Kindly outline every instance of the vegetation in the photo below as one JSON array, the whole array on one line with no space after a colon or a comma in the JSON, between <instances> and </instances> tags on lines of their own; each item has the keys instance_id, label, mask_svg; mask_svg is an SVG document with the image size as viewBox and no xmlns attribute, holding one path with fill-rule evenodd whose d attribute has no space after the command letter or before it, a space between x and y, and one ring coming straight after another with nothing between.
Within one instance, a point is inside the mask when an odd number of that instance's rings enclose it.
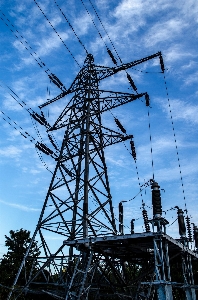
<instances>
[{"instance_id":1,"label":"vegetation","mask_svg":"<svg viewBox=\"0 0 198 300\"><path fill-rule=\"evenodd\" d=\"M25 230L23 229L14 231L12 230L9 231L10 236L5 236L5 245L8 249L7 253L3 255L0 265L0 300L6 300L10 290L10 289L13 284L15 278L22 261L27 249L31 243L30 231ZM38 246L36 241L34 241L31 246L30 250L29 255L26 261L26 275L24 269L22 269L21 273L17 282L17 286L24 286L25 282L25 278L30 270L31 266L30 261L33 257L37 257L40 253ZM27 294L29 295L24 295L19 298L20 300L24 299L29 300L39 299L43 299L43 295L31 295ZM47 296L45 299L52 299ZM33 272L37 270L35 269Z\"/></svg>"}]
</instances>

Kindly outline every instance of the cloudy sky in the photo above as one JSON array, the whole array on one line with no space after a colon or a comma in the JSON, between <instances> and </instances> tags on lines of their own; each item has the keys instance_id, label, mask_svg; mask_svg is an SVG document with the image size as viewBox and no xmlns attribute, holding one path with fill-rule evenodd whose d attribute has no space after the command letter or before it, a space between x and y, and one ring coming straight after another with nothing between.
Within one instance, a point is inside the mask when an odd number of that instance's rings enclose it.
<instances>
[{"instance_id":1,"label":"cloudy sky","mask_svg":"<svg viewBox=\"0 0 198 300\"><path fill-rule=\"evenodd\" d=\"M132 218L136 219L135 224L136 231L140 232L144 230L141 215L141 204L144 200L150 218L152 217L151 202L151 191L149 186L135 198L139 191L139 186L144 184L154 175L162 190L162 203L165 216L170 223L168 234L178 237L177 228L175 221L177 214L172 208L176 205L188 210L188 214L192 217L192 222L196 222L198 215L197 211L198 139L198 73L197 69L198 57L197 51L198 27L198 2L194 0L184 1L144 0L82 0L43 0L38 2L33 0L0 0L0 43L1 47L0 64L0 124L1 128L0 151L0 213L1 221L0 244L0 254L4 254L4 235L13 230L22 228L34 231L50 181L54 166L54 160L35 150L35 141L47 140L47 136L42 128L32 121L29 113L30 109L40 112L37 106L58 95L60 91L48 78L48 73L55 73L67 89L83 65L87 52L93 54L96 65L114 67L112 60L107 52L108 47L119 64L134 61L161 51L165 66L165 73L162 74L158 57L129 70L139 93L149 92L150 100L150 107L146 107L144 101L138 100L103 115L104 126L116 129L113 117L117 117L129 134L133 134L137 156L136 164L131 156L128 143L108 148L105 154L109 172L109 177L116 216L119 201L125 200L124 206L125 232L127 232ZM100 83L102 89L134 93L123 71ZM53 118L59 114L64 106L64 99L52 107L50 105L43 110L46 117Z\"/></svg>"}]
</instances>

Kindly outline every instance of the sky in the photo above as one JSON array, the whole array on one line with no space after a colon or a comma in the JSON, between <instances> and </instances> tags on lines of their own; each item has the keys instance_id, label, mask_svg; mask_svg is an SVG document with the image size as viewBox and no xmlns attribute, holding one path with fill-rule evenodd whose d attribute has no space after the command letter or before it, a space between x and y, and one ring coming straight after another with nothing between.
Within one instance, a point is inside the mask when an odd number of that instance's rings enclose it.
<instances>
[{"instance_id":1,"label":"sky","mask_svg":"<svg viewBox=\"0 0 198 300\"><path fill-rule=\"evenodd\" d=\"M198 31L198 2L194 0L184 1L144 0L87 0L45 1L23 0L19 2L15 0L0 0L0 120L1 131L0 148L0 216L1 220L0 243L0 255L5 254L4 237L11 230L27 229L34 232L50 182L53 170L55 165L53 159L36 150L32 137L37 141L47 141L46 132L30 118L29 109L39 112L38 106L58 95L60 91L49 79L47 74L54 73L68 89L82 67L86 56L86 50L93 55L95 64L110 67L115 66L107 51L108 47L119 64L131 62L161 51L165 67L165 74L161 72L159 58L155 58L128 70L137 88L138 93L148 93L150 98L150 107L146 107L144 99L140 99L103 114L103 125L116 130L114 118L118 118L128 133L134 136L137 158L136 164L131 156L129 142L106 148L105 153L115 214L118 219L118 203L123 200L125 233L129 232L131 218L135 218L135 232L144 232L141 206L143 201L148 212L148 217L152 219L151 188L145 185L153 176L161 188L163 215L169 222L166 233L178 239L177 216L176 205L187 210L192 223L197 223L198 211L197 199L198 189L197 181L198 169L198 91L197 87L198 79L197 65L198 61L197 47ZM123 92L134 93L127 80L125 71L101 82L101 89ZM42 110L49 121L59 115L64 106L64 98ZM140 185L146 188L140 193Z\"/></svg>"}]
</instances>

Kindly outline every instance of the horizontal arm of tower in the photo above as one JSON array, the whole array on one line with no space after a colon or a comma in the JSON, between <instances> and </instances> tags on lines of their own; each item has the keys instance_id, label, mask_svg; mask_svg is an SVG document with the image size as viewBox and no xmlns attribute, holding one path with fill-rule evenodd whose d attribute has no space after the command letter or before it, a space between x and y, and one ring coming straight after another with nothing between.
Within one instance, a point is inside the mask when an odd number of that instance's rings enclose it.
<instances>
[{"instance_id":1,"label":"horizontal arm of tower","mask_svg":"<svg viewBox=\"0 0 198 300\"><path fill-rule=\"evenodd\" d=\"M105 93L111 93L109 96L96 98L94 97L90 97L89 100L90 101L92 105L92 109L90 112L90 116L101 114L104 112L120 106L129 103L138 99L144 96L145 96L145 99L149 97L147 93L134 94L126 93L120 93L107 91L99 90L98 91L100 94ZM71 111L75 111L76 114L82 114L83 109L84 99L77 98L77 104L75 101L75 103L70 101L66 107L64 109L54 124L48 131L51 131L59 129L64 127L69 124L68 123L68 118L64 119L68 114ZM98 104L100 104L100 110L98 110ZM76 118L76 122L78 122L78 118ZM78 105L78 108L75 107Z\"/></svg>"},{"instance_id":2,"label":"horizontal arm of tower","mask_svg":"<svg viewBox=\"0 0 198 300\"><path fill-rule=\"evenodd\" d=\"M54 98L49 100L46 102L38 106L40 109L58 100L62 98L71 92L67 91L68 92L64 91L63 91L63 92Z\"/></svg>"},{"instance_id":3,"label":"horizontal arm of tower","mask_svg":"<svg viewBox=\"0 0 198 300\"><path fill-rule=\"evenodd\" d=\"M161 52L158 52L154 54L135 61L129 63L123 64L119 66L111 68L100 66L96 66L96 71L98 74L98 79L99 81L103 79L111 76L119 72L119 71L126 70L140 64L157 57L161 58L160 59L160 64L162 61L162 56ZM162 72L164 72L164 69L161 63Z\"/></svg>"},{"instance_id":4,"label":"horizontal arm of tower","mask_svg":"<svg viewBox=\"0 0 198 300\"><path fill-rule=\"evenodd\" d=\"M98 135L91 132L90 135L90 143L92 143L96 146L94 147L96 148L90 149L90 153L95 152L96 150L101 148L101 149L111 145L119 143L133 138L133 135L122 134L120 133L105 127L98 124L94 124L94 125L96 132L99 132L102 128L102 131L101 136L103 141L101 145L101 143L98 139Z\"/></svg>"},{"instance_id":5,"label":"horizontal arm of tower","mask_svg":"<svg viewBox=\"0 0 198 300\"><path fill-rule=\"evenodd\" d=\"M123 94L124 95L120 95L113 97L112 96L108 97L100 98L100 105L101 103L100 111L101 113L114 108L118 107L127 103L129 103L142 97L148 95L147 93L141 93L141 94L134 95L136 94L127 95Z\"/></svg>"}]
</instances>

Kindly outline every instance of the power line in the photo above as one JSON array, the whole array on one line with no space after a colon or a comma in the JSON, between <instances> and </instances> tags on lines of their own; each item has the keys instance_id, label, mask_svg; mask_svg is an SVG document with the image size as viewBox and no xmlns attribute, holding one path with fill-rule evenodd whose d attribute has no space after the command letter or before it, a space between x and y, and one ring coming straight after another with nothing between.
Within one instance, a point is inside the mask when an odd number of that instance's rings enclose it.
<instances>
[{"instance_id":1,"label":"power line","mask_svg":"<svg viewBox=\"0 0 198 300\"><path fill-rule=\"evenodd\" d=\"M87 13L91 19L92 22L104 44L106 48L107 52L115 65L117 65L117 62L113 54L109 48L108 47L100 32L89 11L83 1L84 0L80 0L84 7ZM108 37L111 44L119 59L122 65L122 61L111 39L101 20L101 19L98 14L92 2L90 1L91 4L98 19L100 23ZM137 88L132 78L129 73L125 70L125 72L127 76L128 81L134 91L137 93Z\"/></svg>"},{"instance_id":2,"label":"power line","mask_svg":"<svg viewBox=\"0 0 198 300\"><path fill-rule=\"evenodd\" d=\"M50 21L47 17L46 15L40 6L36 1L37 0L34 0L35 3L41 12L52 28L59 38L63 44L74 60L79 67L80 68L81 66L80 65L70 50L66 44L57 31Z\"/></svg>"},{"instance_id":3,"label":"power line","mask_svg":"<svg viewBox=\"0 0 198 300\"><path fill-rule=\"evenodd\" d=\"M177 158L179 170L181 183L183 196L184 201L185 205L185 210L187 213L187 208L185 192L184 187L183 177L182 175L181 164L179 155L177 142L175 130L173 119L171 106L170 101L168 90L165 74L164 75L164 80L166 92L168 102L168 106L171 120L172 127L174 139L176 151Z\"/></svg>"},{"instance_id":4,"label":"power line","mask_svg":"<svg viewBox=\"0 0 198 300\"><path fill-rule=\"evenodd\" d=\"M122 61L112 41L108 33L101 20L101 19L98 14L95 7L94 6L91 0L89 0L90 3L99 21L107 36L116 54L120 61L121 64L122 62Z\"/></svg>"},{"instance_id":5,"label":"power line","mask_svg":"<svg viewBox=\"0 0 198 300\"><path fill-rule=\"evenodd\" d=\"M74 34L78 40L80 44L81 44L84 49L86 53L87 55L88 53L88 52L85 46L80 39L77 34L73 27L69 21L65 14L60 7L56 1L57 0L54 0L54 2L57 6L63 16L68 24L72 30Z\"/></svg>"},{"instance_id":6,"label":"power line","mask_svg":"<svg viewBox=\"0 0 198 300\"><path fill-rule=\"evenodd\" d=\"M149 126L149 133L150 145L151 149L150 147L151 158L151 162L152 166L153 176L152 174L153 178L152 179L154 180L154 167L153 154L152 141L151 130L151 126L150 117L149 108L148 110L148 115L149 123L148 128Z\"/></svg>"},{"instance_id":7,"label":"power line","mask_svg":"<svg viewBox=\"0 0 198 300\"><path fill-rule=\"evenodd\" d=\"M13 120L1 110L0 109L2 119L6 122L18 132L20 133L20 135L27 139L28 138L30 142L34 144L35 146L35 148L39 158L40 159L42 164L44 165L45 169L51 173L53 172L48 168L48 167L41 154L39 150L38 152L38 146L37 148L38 143L35 138L26 131Z\"/></svg>"},{"instance_id":8,"label":"power line","mask_svg":"<svg viewBox=\"0 0 198 300\"><path fill-rule=\"evenodd\" d=\"M29 44L27 41L20 33L6 16L0 9L0 11L3 17L0 17L0 18L8 28L14 35L17 39L24 47L29 53L35 61L36 61L40 68L44 69L44 71L52 82L57 86L64 92L68 90L66 88L56 76L55 74L52 74L50 70L46 65L41 59L37 53L33 49Z\"/></svg>"},{"instance_id":9,"label":"power line","mask_svg":"<svg viewBox=\"0 0 198 300\"><path fill-rule=\"evenodd\" d=\"M103 38L97 26L96 25L96 24L93 19L89 11L83 1L84 0L80 0L85 9L91 20L94 25L94 26L103 42L104 42L104 44L108 52L108 47Z\"/></svg>"}]
</instances>

